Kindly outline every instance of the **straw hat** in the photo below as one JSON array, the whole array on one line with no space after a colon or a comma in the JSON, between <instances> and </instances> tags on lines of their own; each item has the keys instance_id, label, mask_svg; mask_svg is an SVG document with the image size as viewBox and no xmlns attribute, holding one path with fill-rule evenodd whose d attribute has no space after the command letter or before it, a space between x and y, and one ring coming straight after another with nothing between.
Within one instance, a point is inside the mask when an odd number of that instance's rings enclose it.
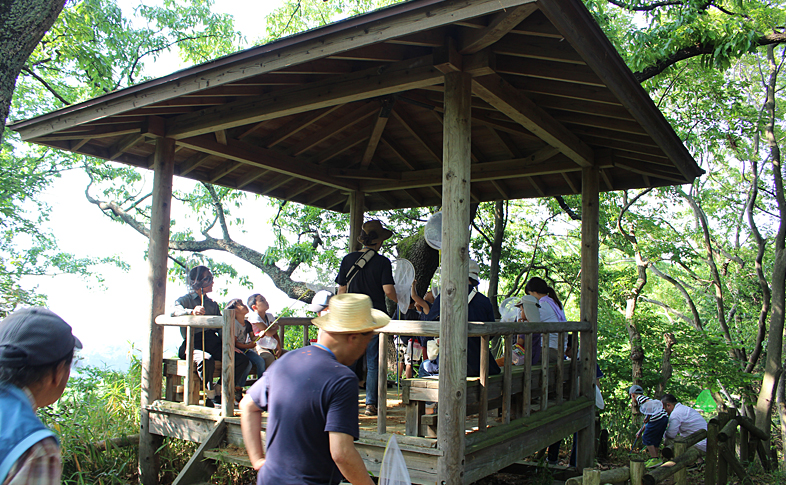
<instances>
[{"instance_id":1,"label":"straw hat","mask_svg":"<svg viewBox=\"0 0 786 485\"><path fill-rule=\"evenodd\" d=\"M364 333L387 325L390 319L384 312L372 308L371 300L367 295L355 293L344 293L330 298L330 312L323 316L312 319L312 323L324 331L338 333Z\"/></svg>"},{"instance_id":2,"label":"straw hat","mask_svg":"<svg viewBox=\"0 0 786 485\"><path fill-rule=\"evenodd\" d=\"M374 245L391 237L393 232L385 228L379 220L371 220L363 224L360 236L358 236L357 241L365 245ZM370 238L370 240L366 239Z\"/></svg>"}]
</instances>

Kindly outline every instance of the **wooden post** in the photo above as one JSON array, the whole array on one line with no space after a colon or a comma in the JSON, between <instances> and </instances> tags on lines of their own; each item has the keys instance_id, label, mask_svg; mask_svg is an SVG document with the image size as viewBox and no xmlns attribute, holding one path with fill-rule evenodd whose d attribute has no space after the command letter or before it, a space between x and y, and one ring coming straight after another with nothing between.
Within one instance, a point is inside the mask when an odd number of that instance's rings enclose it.
<instances>
[{"instance_id":1,"label":"wooden post","mask_svg":"<svg viewBox=\"0 0 786 485\"><path fill-rule=\"evenodd\" d=\"M512 339L516 336L512 335L505 335L504 352L504 359L505 357L503 372L502 408L503 416L503 424L509 424L511 419L511 401L512 379Z\"/></svg>"},{"instance_id":2,"label":"wooden post","mask_svg":"<svg viewBox=\"0 0 786 485\"><path fill-rule=\"evenodd\" d=\"M564 332L558 332L558 356L555 375L556 397L556 405L562 404L563 400L563 395L564 373L563 367L564 355L564 344L565 336Z\"/></svg>"},{"instance_id":3,"label":"wooden post","mask_svg":"<svg viewBox=\"0 0 786 485\"><path fill-rule=\"evenodd\" d=\"M532 372L532 354L534 350L533 347L533 334L527 333L525 336L525 359L524 366L523 403L522 416L526 417L530 416L531 412Z\"/></svg>"},{"instance_id":4,"label":"wooden post","mask_svg":"<svg viewBox=\"0 0 786 485\"><path fill-rule=\"evenodd\" d=\"M185 405L198 404L198 399L194 403L192 396L192 389L194 385L194 340L194 327L188 326L186 330L187 335L186 340L186 365L187 369L184 381L183 401Z\"/></svg>"},{"instance_id":5,"label":"wooden post","mask_svg":"<svg viewBox=\"0 0 786 485\"><path fill-rule=\"evenodd\" d=\"M144 349L142 364L140 415L141 421L138 471L140 482L145 485L154 485L158 483L159 462L156 452L162 441L161 436L151 434L149 430L149 414L147 407L155 401L161 399L163 366L163 328L155 324L155 317L164 313L166 304L166 279L169 236L175 141L168 138L161 138L156 141L154 157L154 174L149 248L148 253L148 286L150 293L150 304L148 316L148 344Z\"/></svg>"},{"instance_id":6,"label":"wooden post","mask_svg":"<svg viewBox=\"0 0 786 485\"><path fill-rule=\"evenodd\" d=\"M352 191L349 198L350 214L350 231L348 245L349 252L359 251L362 246L357 240L357 238L360 234L364 217L364 210L365 196L362 191Z\"/></svg>"},{"instance_id":7,"label":"wooden post","mask_svg":"<svg viewBox=\"0 0 786 485\"><path fill-rule=\"evenodd\" d=\"M304 324L303 327L303 347L309 346L310 345L309 334L309 324ZM261 375L257 377L261 378Z\"/></svg>"},{"instance_id":8,"label":"wooden post","mask_svg":"<svg viewBox=\"0 0 786 485\"><path fill-rule=\"evenodd\" d=\"M549 334L545 333L541 335L541 368L540 411L546 411L548 406L549 367L550 363L549 354Z\"/></svg>"},{"instance_id":9,"label":"wooden post","mask_svg":"<svg viewBox=\"0 0 786 485\"><path fill-rule=\"evenodd\" d=\"M726 485L728 476L728 463L720 457L719 438L720 440L720 430L718 433L716 440L718 448L715 450L718 454L717 465L717 484L722 485ZM718 423L719 429L723 429L728 424L729 416L727 412L718 412Z\"/></svg>"},{"instance_id":10,"label":"wooden post","mask_svg":"<svg viewBox=\"0 0 786 485\"><path fill-rule=\"evenodd\" d=\"M438 482L443 485L463 483L465 446L466 392L466 367L468 324L467 290L468 286L471 162L470 141L471 91L471 76L462 72L450 72L445 75L444 102L443 153L443 180L442 273L440 334L441 342L439 384L438 445L443 454L438 460L437 470Z\"/></svg>"},{"instance_id":11,"label":"wooden post","mask_svg":"<svg viewBox=\"0 0 786 485\"><path fill-rule=\"evenodd\" d=\"M644 461L640 459L635 459L630 461L630 479L631 485L642 485L643 481L643 477L646 470Z\"/></svg>"},{"instance_id":12,"label":"wooden post","mask_svg":"<svg viewBox=\"0 0 786 485\"><path fill-rule=\"evenodd\" d=\"M579 395L594 401L594 390L593 386L596 374L598 286L598 262L599 242L598 238L599 212L599 171L597 166L582 168L582 218L580 320L591 324L592 331L580 332L579 354L580 368L580 380ZM588 425L578 430L577 465L579 469L590 467L594 464L595 446L594 423L585 423Z\"/></svg>"},{"instance_id":13,"label":"wooden post","mask_svg":"<svg viewBox=\"0 0 786 485\"><path fill-rule=\"evenodd\" d=\"M718 456L718 441L717 437L719 431L718 420L714 418L708 422L707 437L707 447L705 461L705 484L710 485L714 485L717 480Z\"/></svg>"},{"instance_id":14,"label":"wooden post","mask_svg":"<svg viewBox=\"0 0 786 485\"><path fill-rule=\"evenodd\" d=\"M479 431L485 431L487 426L488 406L488 387L489 365L489 335L485 335L481 337L480 356L480 402L478 418L478 427Z\"/></svg>"},{"instance_id":15,"label":"wooden post","mask_svg":"<svg viewBox=\"0 0 786 485\"><path fill-rule=\"evenodd\" d=\"M578 332L573 332L572 337L572 343L570 351L570 391L569 400L576 400L578 397L579 387L579 383L578 368L579 370L577 355L577 345L574 343L579 341L579 336Z\"/></svg>"},{"instance_id":16,"label":"wooden post","mask_svg":"<svg viewBox=\"0 0 786 485\"><path fill-rule=\"evenodd\" d=\"M597 470L585 468L583 471L583 485L600 485L600 474L601 474L600 470Z\"/></svg>"},{"instance_id":17,"label":"wooden post","mask_svg":"<svg viewBox=\"0 0 786 485\"><path fill-rule=\"evenodd\" d=\"M685 454L686 448L686 444L684 440L679 437L675 439L674 450L676 459L677 458ZM675 485L687 485L687 468L683 468L675 473Z\"/></svg>"},{"instance_id":18,"label":"wooden post","mask_svg":"<svg viewBox=\"0 0 786 485\"><path fill-rule=\"evenodd\" d=\"M222 388L221 415L225 418L234 416L235 382L234 370L235 352L235 338L234 325L235 321L234 310L224 310L223 316L222 343Z\"/></svg>"},{"instance_id":19,"label":"wooden post","mask_svg":"<svg viewBox=\"0 0 786 485\"><path fill-rule=\"evenodd\" d=\"M377 392L378 396L377 403L378 412L377 417L377 421L378 433L382 434L386 433L386 414L387 392L387 375L388 363L387 359L388 347L388 335L380 332L378 346L379 350L378 363L378 387ZM373 390L367 389L367 392L374 392Z\"/></svg>"}]
</instances>

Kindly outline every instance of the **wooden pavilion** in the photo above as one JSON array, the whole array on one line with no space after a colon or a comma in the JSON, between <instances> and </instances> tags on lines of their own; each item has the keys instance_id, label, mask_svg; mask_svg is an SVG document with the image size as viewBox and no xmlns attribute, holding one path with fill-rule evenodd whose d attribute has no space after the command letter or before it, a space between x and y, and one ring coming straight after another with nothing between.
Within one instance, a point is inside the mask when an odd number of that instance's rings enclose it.
<instances>
[{"instance_id":1,"label":"wooden pavilion","mask_svg":"<svg viewBox=\"0 0 786 485\"><path fill-rule=\"evenodd\" d=\"M582 194L581 318L563 330L580 333L579 380L573 403L592 399L596 355L598 252L598 193L604 191L688 183L703 173L579 0L412 0L225 57L10 126L26 141L155 170L149 256L150 338L144 357L140 481L151 485L159 480L155 453L158 436L150 428L151 411L162 396L163 332L154 319L164 312L172 178L177 175L352 215L349 241L354 241L365 211L425 206L443 206L442 319L437 330L444 344L439 381L438 437L427 453L435 471L423 475L418 482L468 483L516 461L524 448L543 445L534 431L553 422L506 422L490 440L464 433L467 382L464 361L467 332L484 334L521 332L516 323L480 330L467 323L465 288L468 263L469 207L474 202L571 194ZM558 430L565 437L578 430L579 468L593 464L591 413L586 405ZM403 322L393 322L381 332L396 333ZM173 417L169 422L173 430L184 422Z\"/></svg>"}]
</instances>

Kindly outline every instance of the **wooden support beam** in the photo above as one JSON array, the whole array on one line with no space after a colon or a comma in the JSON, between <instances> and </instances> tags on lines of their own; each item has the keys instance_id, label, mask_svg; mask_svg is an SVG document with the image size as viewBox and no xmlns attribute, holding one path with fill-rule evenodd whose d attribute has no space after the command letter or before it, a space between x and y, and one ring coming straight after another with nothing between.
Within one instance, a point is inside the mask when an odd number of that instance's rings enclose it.
<instances>
[{"instance_id":1,"label":"wooden support beam","mask_svg":"<svg viewBox=\"0 0 786 485\"><path fill-rule=\"evenodd\" d=\"M339 104L334 106L325 108L311 112L305 113L301 116L296 117L291 121L278 129L273 133L265 137L260 144L267 148L271 148L281 142L296 134L337 110L346 105ZM261 128L267 122L262 122L257 124L239 136L238 139L242 139Z\"/></svg>"},{"instance_id":2,"label":"wooden support beam","mask_svg":"<svg viewBox=\"0 0 786 485\"><path fill-rule=\"evenodd\" d=\"M142 142L146 138L144 134L130 134L124 137L109 149L109 159L114 160L131 148L132 148Z\"/></svg>"},{"instance_id":3,"label":"wooden support beam","mask_svg":"<svg viewBox=\"0 0 786 485\"><path fill-rule=\"evenodd\" d=\"M264 190L260 191L258 195L266 195L270 193L279 188L293 179L293 178L287 175L278 175L267 183L263 184Z\"/></svg>"},{"instance_id":4,"label":"wooden support beam","mask_svg":"<svg viewBox=\"0 0 786 485\"><path fill-rule=\"evenodd\" d=\"M348 151L367 140L370 136L372 128L370 125L355 131L330 147L308 159L312 163L318 165L324 164L343 153Z\"/></svg>"},{"instance_id":5,"label":"wooden support beam","mask_svg":"<svg viewBox=\"0 0 786 485\"><path fill-rule=\"evenodd\" d=\"M353 252L358 250L363 246L356 240L360 235L362 227L364 215L365 195L362 191L352 191L349 196L350 216L350 228L348 246L348 251Z\"/></svg>"},{"instance_id":6,"label":"wooden support beam","mask_svg":"<svg viewBox=\"0 0 786 485\"><path fill-rule=\"evenodd\" d=\"M400 146L393 140L387 136L383 133L381 138L381 142L403 163L409 170L415 170L415 166L411 164L410 159L411 161L412 157L406 154Z\"/></svg>"},{"instance_id":7,"label":"wooden support beam","mask_svg":"<svg viewBox=\"0 0 786 485\"><path fill-rule=\"evenodd\" d=\"M557 161L551 159L558 155L558 149L551 147L545 147L524 158L479 164L473 164L471 170L473 182L496 180L548 174L556 174L566 171L577 171L582 170L572 162L565 160ZM418 188L439 185L439 179L440 169L429 169L409 172L402 172L399 178L393 181L365 183L362 188L367 192L377 192L402 189Z\"/></svg>"},{"instance_id":8,"label":"wooden support beam","mask_svg":"<svg viewBox=\"0 0 786 485\"><path fill-rule=\"evenodd\" d=\"M225 438L227 428L225 419L223 417L218 420L192 456L173 482L173 485L188 485L202 483L209 480L216 469L214 462L205 458L205 452L218 447Z\"/></svg>"},{"instance_id":9,"label":"wooden support beam","mask_svg":"<svg viewBox=\"0 0 786 485\"><path fill-rule=\"evenodd\" d=\"M330 195L334 193L338 190L332 187L324 187L321 189L317 190L312 194L310 195L305 204L310 206Z\"/></svg>"},{"instance_id":10,"label":"wooden support beam","mask_svg":"<svg viewBox=\"0 0 786 485\"><path fill-rule=\"evenodd\" d=\"M338 119L316 132L309 135L302 140L286 150L286 154L295 156L299 155L311 148L345 130L347 130L370 117L379 110L379 104L373 100L360 105L354 110Z\"/></svg>"},{"instance_id":11,"label":"wooden support beam","mask_svg":"<svg viewBox=\"0 0 786 485\"><path fill-rule=\"evenodd\" d=\"M395 98L389 98L384 101L372 130L369 140L361 160L361 169L363 170L367 169L370 163L380 141L381 137L389 118L395 102Z\"/></svg>"},{"instance_id":12,"label":"wooden support beam","mask_svg":"<svg viewBox=\"0 0 786 485\"><path fill-rule=\"evenodd\" d=\"M291 200L301 194L311 189L317 185L317 183L300 183L293 189L287 191L283 198L287 200Z\"/></svg>"},{"instance_id":13,"label":"wooden support beam","mask_svg":"<svg viewBox=\"0 0 786 485\"><path fill-rule=\"evenodd\" d=\"M174 118L168 124L168 136L178 139L191 137L220 129L225 129L350 102L392 94L442 82L442 75L432 64L432 55L411 59L383 67L379 67L300 86L279 90L252 100L241 100L219 107L209 108Z\"/></svg>"},{"instance_id":14,"label":"wooden support beam","mask_svg":"<svg viewBox=\"0 0 786 485\"><path fill-rule=\"evenodd\" d=\"M495 187L505 201L510 199L510 197L506 188L504 182L496 180L491 180L492 185Z\"/></svg>"},{"instance_id":15,"label":"wooden support beam","mask_svg":"<svg viewBox=\"0 0 786 485\"><path fill-rule=\"evenodd\" d=\"M579 395L594 400L594 382L596 373L598 296L599 260L599 175L597 167L587 167L582 170L582 217L580 319L590 324L593 329L580 333L579 344L580 380ZM593 466L595 457L595 446L594 425L590 424L578 432L577 467L581 469Z\"/></svg>"},{"instance_id":16,"label":"wooden support beam","mask_svg":"<svg viewBox=\"0 0 786 485\"><path fill-rule=\"evenodd\" d=\"M552 117L516 90L497 74L473 79L473 92L480 97L553 147L558 149L581 166L592 166L593 153L591 148L585 144Z\"/></svg>"},{"instance_id":17,"label":"wooden support beam","mask_svg":"<svg viewBox=\"0 0 786 485\"><path fill-rule=\"evenodd\" d=\"M241 162L233 161L227 161L212 171L208 174L208 179L210 183L215 183L219 181L219 180L235 171L243 165Z\"/></svg>"},{"instance_id":18,"label":"wooden support beam","mask_svg":"<svg viewBox=\"0 0 786 485\"><path fill-rule=\"evenodd\" d=\"M415 123L405 111L399 107L392 112L393 118L402 125L413 138L414 140L418 141L427 152L433 160L442 163L442 150L429 140L423 136L424 131Z\"/></svg>"},{"instance_id":19,"label":"wooden support beam","mask_svg":"<svg viewBox=\"0 0 786 485\"><path fill-rule=\"evenodd\" d=\"M238 183L237 188L240 189L254 182L267 174L271 173L271 171L265 169L261 169L248 176Z\"/></svg>"},{"instance_id":20,"label":"wooden support beam","mask_svg":"<svg viewBox=\"0 0 786 485\"><path fill-rule=\"evenodd\" d=\"M459 51L462 55L473 54L499 41L516 26L538 9L536 4L533 2L495 14L487 27L483 29L471 29L465 32L461 38Z\"/></svg>"},{"instance_id":21,"label":"wooden support beam","mask_svg":"<svg viewBox=\"0 0 786 485\"><path fill-rule=\"evenodd\" d=\"M585 65L581 65L534 59L530 59L524 64L518 59L506 56L498 56L496 63L496 73L514 76L538 78L543 80L567 82L580 85L582 89L586 86L595 87L605 87L605 85L592 69Z\"/></svg>"},{"instance_id":22,"label":"wooden support beam","mask_svg":"<svg viewBox=\"0 0 786 485\"><path fill-rule=\"evenodd\" d=\"M222 346L222 361L221 384L222 397L221 408L221 414L223 418L234 417L234 411L235 381L234 377L235 347L235 309L225 309L222 314L223 320L223 326L221 334Z\"/></svg>"},{"instance_id":23,"label":"wooden support beam","mask_svg":"<svg viewBox=\"0 0 786 485\"><path fill-rule=\"evenodd\" d=\"M277 150L260 148L240 141L228 140L228 145L219 144L209 136L200 136L177 141L178 143L191 149L244 163L256 167L263 168L297 178L346 190L353 190L356 186L351 182L331 177L327 174L327 169L304 162L300 159L286 155Z\"/></svg>"},{"instance_id":24,"label":"wooden support beam","mask_svg":"<svg viewBox=\"0 0 786 485\"><path fill-rule=\"evenodd\" d=\"M90 142L91 138L84 138L70 143L70 150L73 151L77 151L81 148L86 144Z\"/></svg>"},{"instance_id":25,"label":"wooden support beam","mask_svg":"<svg viewBox=\"0 0 786 485\"><path fill-rule=\"evenodd\" d=\"M466 412L466 381L467 311L466 289L469 260L470 165L471 125L471 76L461 72L452 72L445 75L445 122L443 140L443 225L442 229L443 251L440 334L443 349L440 355L438 433L437 444L444 454L437 461L438 482L454 484L463 483L465 451L464 427Z\"/></svg>"},{"instance_id":26,"label":"wooden support beam","mask_svg":"<svg viewBox=\"0 0 786 485\"><path fill-rule=\"evenodd\" d=\"M213 156L212 154L198 153L191 157L180 164L179 164L177 172L178 176L185 176L202 165Z\"/></svg>"},{"instance_id":27,"label":"wooden support beam","mask_svg":"<svg viewBox=\"0 0 786 485\"><path fill-rule=\"evenodd\" d=\"M521 36L510 36L495 43L490 49L496 55L558 62L576 65L585 65L584 60L575 51L572 45L562 39L557 39L529 36L525 37Z\"/></svg>"},{"instance_id":28,"label":"wooden support beam","mask_svg":"<svg viewBox=\"0 0 786 485\"><path fill-rule=\"evenodd\" d=\"M157 451L161 443L161 436L150 434L149 412L147 407L161 398L163 367L163 328L155 323L155 318L164 313L166 305L166 285L172 189L174 166L174 139L161 138L157 140L155 153L152 207L148 255L149 310L148 315L148 341L143 353L140 409L141 415L141 423L138 470L141 483L145 485L156 485L158 481L159 463Z\"/></svg>"},{"instance_id":29,"label":"wooden support beam","mask_svg":"<svg viewBox=\"0 0 786 485\"><path fill-rule=\"evenodd\" d=\"M545 197L547 188L542 182L538 176L532 176L530 177L526 177L532 187L536 190L540 197Z\"/></svg>"},{"instance_id":30,"label":"wooden support beam","mask_svg":"<svg viewBox=\"0 0 786 485\"><path fill-rule=\"evenodd\" d=\"M226 145L227 143L227 137L226 130L224 130L226 129L216 130L215 135L216 141L221 144Z\"/></svg>"}]
</instances>

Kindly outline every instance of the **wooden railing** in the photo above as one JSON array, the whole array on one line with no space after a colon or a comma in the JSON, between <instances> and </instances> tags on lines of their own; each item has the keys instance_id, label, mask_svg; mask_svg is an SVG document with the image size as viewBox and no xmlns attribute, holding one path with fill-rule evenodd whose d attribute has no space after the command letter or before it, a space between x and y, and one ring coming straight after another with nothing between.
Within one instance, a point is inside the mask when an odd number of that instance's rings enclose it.
<instances>
[{"instance_id":1,"label":"wooden railing","mask_svg":"<svg viewBox=\"0 0 786 485\"><path fill-rule=\"evenodd\" d=\"M578 363L576 355L578 332L592 330L589 322L468 322L468 337L481 337L480 386L479 431L485 431L487 427L486 419L488 414L489 345L490 337L498 335L506 336L504 346L505 363L503 369L502 414L504 424L510 423L512 406L511 392L512 384L512 345L516 335L525 334L525 341L524 388L521 412L523 416L529 416L531 409L531 376L532 334L541 333L541 387L540 392L541 410L547 409L549 388L548 341L548 334L558 333L558 348L563 348L567 333L574 333L570 359L568 363L573 377L578 377ZM385 405L387 397L387 352L388 338L382 338L389 334L398 335L433 337L439 336L440 321L425 322L421 321L392 320L388 325L376 331L380 334L378 394L378 433L386 433L386 410ZM561 384L556 386L556 404L560 404L564 401L563 388L565 359L557 359L555 381ZM577 378L570 381L569 400L575 400L578 396Z\"/></svg>"}]
</instances>

